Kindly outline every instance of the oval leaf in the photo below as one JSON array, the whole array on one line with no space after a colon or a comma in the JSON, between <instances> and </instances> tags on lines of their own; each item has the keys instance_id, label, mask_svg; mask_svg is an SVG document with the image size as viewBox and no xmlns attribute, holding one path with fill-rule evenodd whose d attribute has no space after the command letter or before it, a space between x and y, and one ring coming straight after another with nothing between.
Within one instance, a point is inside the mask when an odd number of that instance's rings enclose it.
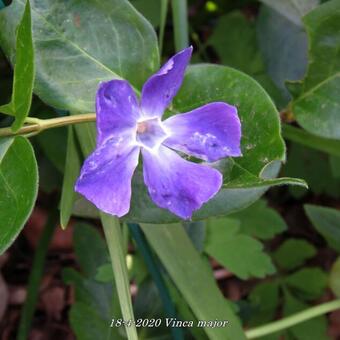
<instances>
[{"instance_id":1,"label":"oval leaf","mask_svg":"<svg viewBox=\"0 0 340 340\"><path fill-rule=\"evenodd\" d=\"M13 242L23 227L31 212L37 195L38 183L38 171L33 149L31 145L26 138L20 136L13 138L0 140L0 233L0 254L4 252Z\"/></svg>"},{"instance_id":2,"label":"oval leaf","mask_svg":"<svg viewBox=\"0 0 340 340\"><path fill-rule=\"evenodd\" d=\"M35 91L43 101L54 107L77 112L82 111L89 112L94 110L94 98L99 81L121 78L127 79L139 89L150 73L158 67L159 59L158 55L157 38L152 26L140 15L127 0L111 0L97 1L93 0L69 1L61 1L48 0L43 2L35 1L31 3L33 32L33 40L35 45L36 67L36 74ZM13 60L15 51L15 29L22 13L24 8L24 1L17 0L0 12L0 44L8 56Z\"/></svg>"}]
</instances>

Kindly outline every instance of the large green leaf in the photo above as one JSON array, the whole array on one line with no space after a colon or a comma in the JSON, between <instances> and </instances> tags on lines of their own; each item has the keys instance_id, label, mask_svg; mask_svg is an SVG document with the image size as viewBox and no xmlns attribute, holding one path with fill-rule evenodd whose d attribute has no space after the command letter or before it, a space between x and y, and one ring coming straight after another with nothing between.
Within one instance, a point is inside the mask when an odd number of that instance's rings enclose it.
<instances>
[{"instance_id":1,"label":"large green leaf","mask_svg":"<svg viewBox=\"0 0 340 340\"><path fill-rule=\"evenodd\" d=\"M287 18L291 22L297 25L302 25L301 17L314 8L319 4L319 0L283 0L285 1L279 0L259 0L274 9L279 13Z\"/></svg>"},{"instance_id":2,"label":"large green leaf","mask_svg":"<svg viewBox=\"0 0 340 340\"><path fill-rule=\"evenodd\" d=\"M329 245L338 252L340 253L340 213L338 210L330 208L313 205L304 205L305 211L308 217L317 231L324 237Z\"/></svg>"},{"instance_id":3,"label":"large green leaf","mask_svg":"<svg viewBox=\"0 0 340 340\"><path fill-rule=\"evenodd\" d=\"M46 1L34 1L31 6L32 12L33 36L36 58L36 73L35 92L46 102L55 107L77 112L94 110L94 99L97 86L100 81L121 78L127 79L139 89L150 73L158 67L158 54L157 39L152 27L134 8L127 0L106 0L102 1L88 0L73 1L53 0ZM13 62L14 58L15 34L15 28L19 20L25 4L22 0L15 0L11 5L0 12L0 45Z\"/></svg>"},{"instance_id":4,"label":"large green leaf","mask_svg":"<svg viewBox=\"0 0 340 340\"><path fill-rule=\"evenodd\" d=\"M280 103L284 107L291 98L285 84L285 80L298 80L302 78L305 73L307 65L307 35L302 27L291 22L284 14L273 9L267 6L262 6L256 21L257 38L267 71L273 81L280 90L282 95L283 99ZM280 3L289 3L289 1L280 1ZM277 4L277 1L272 2Z\"/></svg>"},{"instance_id":5,"label":"large green leaf","mask_svg":"<svg viewBox=\"0 0 340 340\"><path fill-rule=\"evenodd\" d=\"M182 226L178 224L168 225L154 225L142 224L141 226L147 238L165 267L173 281L191 308L198 320L229 320L228 326L224 328L204 328L210 339L241 340L245 339L240 323L231 310L230 306L219 291L211 273L210 269L195 248L189 238Z\"/></svg>"},{"instance_id":6,"label":"large green leaf","mask_svg":"<svg viewBox=\"0 0 340 340\"><path fill-rule=\"evenodd\" d=\"M212 34L207 43L213 47L217 53L221 62L225 65L232 67L244 72L253 77L265 88L275 101L281 103L282 99L280 93L266 72L262 56L258 47L258 43L256 35L256 28L255 23L247 19L245 15L240 11L233 11L219 18Z\"/></svg>"},{"instance_id":7,"label":"large green leaf","mask_svg":"<svg viewBox=\"0 0 340 340\"><path fill-rule=\"evenodd\" d=\"M229 218L221 218L219 219L210 219L207 225L207 235L204 249L206 253L213 257L230 271L243 279L247 279L250 277L257 277L262 278L267 275L275 273L275 268L269 256L263 252L263 246L260 242L249 236L240 233L240 221Z\"/></svg>"},{"instance_id":8,"label":"large green leaf","mask_svg":"<svg viewBox=\"0 0 340 340\"><path fill-rule=\"evenodd\" d=\"M0 139L0 254L4 252L11 244L17 236L23 227L31 212L37 195L38 183L38 171L33 149L28 140L19 136L14 138Z\"/></svg>"},{"instance_id":9,"label":"large green leaf","mask_svg":"<svg viewBox=\"0 0 340 340\"><path fill-rule=\"evenodd\" d=\"M0 111L15 116L15 120L12 126L12 131L17 131L24 123L24 121L28 114L31 106L33 88L34 78L34 50L32 36L31 13L29 0L27 0L24 12L18 27L17 29L15 46L16 52L13 87L12 98L10 103L0 107Z\"/></svg>"},{"instance_id":10,"label":"large green leaf","mask_svg":"<svg viewBox=\"0 0 340 340\"><path fill-rule=\"evenodd\" d=\"M333 0L323 4L306 15L303 19L309 38L309 64L307 73L303 81L290 87L293 93L296 97L292 104L292 109L300 125L313 134L328 138L340 139L340 117L338 113L340 102L339 92L340 82L340 0Z\"/></svg>"}]
</instances>

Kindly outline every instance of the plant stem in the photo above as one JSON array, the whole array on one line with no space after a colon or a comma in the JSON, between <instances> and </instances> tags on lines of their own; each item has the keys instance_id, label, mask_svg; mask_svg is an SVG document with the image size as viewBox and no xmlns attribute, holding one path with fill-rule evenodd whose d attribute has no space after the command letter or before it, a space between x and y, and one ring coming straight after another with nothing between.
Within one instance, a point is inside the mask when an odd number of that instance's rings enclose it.
<instances>
[{"instance_id":1,"label":"plant stem","mask_svg":"<svg viewBox=\"0 0 340 340\"><path fill-rule=\"evenodd\" d=\"M11 128L0 128L0 137L12 136L19 135L27 135L34 134L38 133L47 129L81 123L92 122L96 120L96 113L88 113L86 114L81 114L48 119L40 119L32 117L26 117L25 122L29 124L24 126L14 133Z\"/></svg>"},{"instance_id":2,"label":"plant stem","mask_svg":"<svg viewBox=\"0 0 340 340\"><path fill-rule=\"evenodd\" d=\"M163 44L165 27L166 23L167 12L168 8L168 0L161 0L160 22L159 33L159 51L160 57L162 54Z\"/></svg>"},{"instance_id":3,"label":"plant stem","mask_svg":"<svg viewBox=\"0 0 340 340\"><path fill-rule=\"evenodd\" d=\"M335 300L316 306L312 307L303 311L292 315L280 320L246 331L246 335L248 339L252 339L262 337L269 334L275 333L290 327L318 316L322 315L340 308L340 300Z\"/></svg>"},{"instance_id":4,"label":"plant stem","mask_svg":"<svg viewBox=\"0 0 340 340\"><path fill-rule=\"evenodd\" d=\"M172 4L173 22L174 26L175 44L176 51L179 51L189 46L189 39L187 13L187 0L172 0Z\"/></svg>"},{"instance_id":5,"label":"plant stem","mask_svg":"<svg viewBox=\"0 0 340 340\"><path fill-rule=\"evenodd\" d=\"M44 228L35 253L32 265L32 269L29 278L27 292L27 297L23 306L22 309L17 336L17 340L24 340L28 339L28 335L36 304L38 296L38 293L43 272L46 256L48 249L58 218L58 210L53 210L50 214L48 218L47 222Z\"/></svg>"},{"instance_id":6,"label":"plant stem","mask_svg":"<svg viewBox=\"0 0 340 340\"><path fill-rule=\"evenodd\" d=\"M131 299L129 282L126 261L122 231L118 218L102 213L101 214L101 219L107 244L109 249L116 287L124 321L131 321L130 325L125 327L127 335L129 340L138 340L136 328L135 329L134 317Z\"/></svg>"},{"instance_id":7,"label":"plant stem","mask_svg":"<svg viewBox=\"0 0 340 340\"><path fill-rule=\"evenodd\" d=\"M129 228L134 239L137 245L139 250L143 257L153 280L158 289L160 297L163 303L164 308L167 318L177 318L177 314L172 300L160 271L143 232L138 224L128 224ZM172 327L171 330L174 340L179 340L184 339L184 335L182 329L176 327Z\"/></svg>"},{"instance_id":8,"label":"plant stem","mask_svg":"<svg viewBox=\"0 0 340 340\"><path fill-rule=\"evenodd\" d=\"M311 148L324 152L328 153L335 156L340 156L340 142L339 140L323 138L315 135L313 135L306 131L300 128L295 127L287 124L282 125L282 133L284 138L289 140Z\"/></svg>"}]
</instances>

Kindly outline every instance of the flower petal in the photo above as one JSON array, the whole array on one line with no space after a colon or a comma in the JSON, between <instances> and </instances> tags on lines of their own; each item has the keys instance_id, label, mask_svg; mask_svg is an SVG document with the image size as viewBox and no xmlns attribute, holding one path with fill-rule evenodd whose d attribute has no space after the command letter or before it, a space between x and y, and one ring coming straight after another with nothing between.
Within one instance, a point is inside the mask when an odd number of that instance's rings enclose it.
<instances>
[{"instance_id":1,"label":"flower petal","mask_svg":"<svg viewBox=\"0 0 340 340\"><path fill-rule=\"evenodd\" d=\"M131 195L131 180L135 169L138 163L139 151L139 147L126 144L123 139L115 138L111 138L107 142L96 149L86 160L81 170L81 174L76 183L74 190L83 195L101 210L107 213L120 217L124 215L129 211Z\"/></svg>"},{"instance_id":2,"label":"flower petal","mask_svg":"<svg viewBox=\"0 0 340 340\"><path fill-rule=\"evenodd\" d=\"M169 105L179 89L182 83L185 71L186 68L190 60L192 52L192 46L179 52L165 63L157 73L156 73L147 80L143 87L141 97L141 106L144 117L161 117L165 110Z\"/></svg>"},{"instance_id":3,"label":"flower petal","mask_svg":"<svg viewBox=\"0 0 340 340\"><path fill-rule=\"evenodd\" d=\"M129 83L124 80L111 80L113 81L103 82L100 85L96 95L97 144L98 145L102 144L109 138L122 134L126 134L127 131L132 134L136 128L137 121L140 116L140 111L137 97Z\"/></svg>"},{"instance_id":4,"label":"flower petal","mask_svg":"<svg viewBox=\"0 0 340 340\"><path fill-rule=\"evenodd\" d=\"M215 161L224 157L229 156L236 157L241 155L240 143L241 137L241 124L237 114L237 108L222 102L215 102L203 106L187 113L175 115L163 122L170 135L163 143L167 146L207 161Z\"/></svg>"},{"instance_id":5,"label":"flower petal","mask_svg":"<svg viewBox=\"0 0 340 340\"><path fill-rule=\"evenodd\" d=\"M152 153L146 149L142 148L143 159L144 181L148 188L149 193L152 199L159 207L168 209L176 215L184 219L189 219L194 211L198 209L218 192L222 184L222 176L220 172L206 165L189 162L183 159L175 152L163 146L160 146L158 153Z\"/></svg>"}]
</instances>

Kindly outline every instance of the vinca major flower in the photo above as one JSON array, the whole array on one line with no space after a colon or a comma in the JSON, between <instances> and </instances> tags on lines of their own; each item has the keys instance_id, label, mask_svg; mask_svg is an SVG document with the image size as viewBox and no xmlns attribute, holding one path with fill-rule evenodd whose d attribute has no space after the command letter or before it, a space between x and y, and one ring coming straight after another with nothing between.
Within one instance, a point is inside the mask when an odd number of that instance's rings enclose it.
<instances>
[{"instance_id":1,"label":"vinca major flower","mask_svg":"<svg viewBox=\"0 0 340 340\"><path fill-rule=\"evenodd\" d=\"M141 153L143 161L143 175L150 197L157 206L167 209L174 214L184 219L189 219L194 211L198 209L218 192L222 185L222 174L207 163L229 156L234 157L241 156L240 144L241 134L241 127L236 108L223 102L215 102L204 105L189 112L175 115L163 121L162 116L181 86L186 68L191 58L192 48L189 47L176 54L162 66L160 70L148 79L142 89L140 102L129 83L123 80L114 80L100 83L96 96L97 144L94 152L86 159L76 184L75 189L104 212L120 217L128 213L131 199L131 181ZM201 159L206 163L193 163L182 158L176 151Z\"/></svg>"}]
</instances>

